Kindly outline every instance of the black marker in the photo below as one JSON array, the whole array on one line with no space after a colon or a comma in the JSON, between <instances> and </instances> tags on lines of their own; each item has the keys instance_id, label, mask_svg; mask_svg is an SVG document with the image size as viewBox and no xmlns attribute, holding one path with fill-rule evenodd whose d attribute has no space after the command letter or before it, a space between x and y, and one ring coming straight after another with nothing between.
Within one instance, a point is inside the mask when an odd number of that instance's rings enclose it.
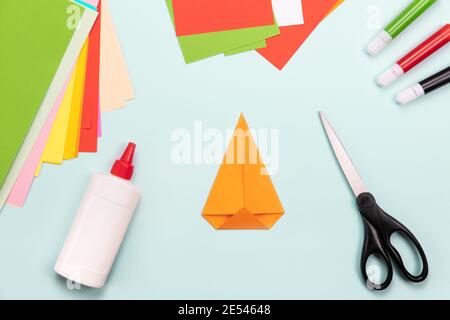
<instances>
[{"instance_id":1,"label":"black marker","mask_svg":"<svg viewBox=\"0 0 450 320\"><path fill-rule=\"evenodd\" d=\"M418 83L402 92L398 95L396 99L399 104L405 104L410 102L439 88L449 83L450 83L450 67L448 67L443 70L437 73Z\"/></svg>"}]
</instances>

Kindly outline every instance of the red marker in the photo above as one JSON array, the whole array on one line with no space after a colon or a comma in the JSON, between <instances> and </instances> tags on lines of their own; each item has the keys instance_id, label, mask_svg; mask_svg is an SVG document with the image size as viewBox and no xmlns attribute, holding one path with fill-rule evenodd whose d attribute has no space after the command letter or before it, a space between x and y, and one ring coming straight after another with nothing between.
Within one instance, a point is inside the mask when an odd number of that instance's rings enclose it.
<instances>
[{"instance_id":1,"label":"red marker","mask_svg":"<svg viewBox=\"0 0 450 320\"><path fill-rule=\"evenodd\" d=\"M377 81L380 86L386 86L394 81L407 72L426 59L431 55L444 46L450 41L450 25L448 23L417 47L401 59L388 70L379 77Z\"/></svg>"}]
</instances>

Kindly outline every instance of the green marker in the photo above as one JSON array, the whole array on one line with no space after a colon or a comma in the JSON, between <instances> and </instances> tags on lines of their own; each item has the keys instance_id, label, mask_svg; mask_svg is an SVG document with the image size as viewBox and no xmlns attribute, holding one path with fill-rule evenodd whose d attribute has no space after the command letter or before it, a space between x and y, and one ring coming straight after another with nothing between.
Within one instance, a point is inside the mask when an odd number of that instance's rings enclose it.
<instances>
[{"instance_id":1,"label":"green marker","mask_svg":"<svg viewBox=\"0 0 450 320\"><path fill-rule=\"evenodd\" d=\"M410 5L403 10L379 35L369 44L367 50L370 55L374 55L381 51L385 46L395 38L430 7L438 0L413 0Z\"/></svg>"}]
</instances>

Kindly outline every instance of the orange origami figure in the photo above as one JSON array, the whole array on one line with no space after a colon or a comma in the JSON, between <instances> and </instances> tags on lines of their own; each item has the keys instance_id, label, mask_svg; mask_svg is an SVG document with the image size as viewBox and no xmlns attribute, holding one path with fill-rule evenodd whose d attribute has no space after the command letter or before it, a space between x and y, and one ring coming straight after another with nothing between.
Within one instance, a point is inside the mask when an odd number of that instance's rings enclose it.
<instances>
[{"instance_id":1,"label":"orange origami figure","mask_svg":"<svg viewBox=\"0 0 450 320\"><path fill-rule=\"evenodd\" d=\"M250 132L247 124L242 113L225 156L203 211L203 217L215 228L219 230L247 229L270 229L284 215L284 210L264 164L261 159L260 153Z\"/></svg>"}]
</instances>

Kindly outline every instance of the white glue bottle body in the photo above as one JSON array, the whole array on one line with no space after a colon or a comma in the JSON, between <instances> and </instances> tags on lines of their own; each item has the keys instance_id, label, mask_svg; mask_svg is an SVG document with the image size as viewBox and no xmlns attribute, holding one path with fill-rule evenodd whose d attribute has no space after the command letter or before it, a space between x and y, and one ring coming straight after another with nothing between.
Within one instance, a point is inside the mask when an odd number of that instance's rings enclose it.
<instances>
[{"instance_id":1,"label":"white glue bottle body","mask_svg":"<svg viewBox=\"0 0 450 320\"><path fill-rule=\"evenodd\" d=\"M93 176L91 181L56 264L55 271L62 276L77 283L90 287L97 288L103 287L108 276L140 198L140 192L130 181L132 177L134 168L132 164L136 145L131 142L120 160L116 161L109 175L100 174Z\"/></svg>"}]
</instances>

